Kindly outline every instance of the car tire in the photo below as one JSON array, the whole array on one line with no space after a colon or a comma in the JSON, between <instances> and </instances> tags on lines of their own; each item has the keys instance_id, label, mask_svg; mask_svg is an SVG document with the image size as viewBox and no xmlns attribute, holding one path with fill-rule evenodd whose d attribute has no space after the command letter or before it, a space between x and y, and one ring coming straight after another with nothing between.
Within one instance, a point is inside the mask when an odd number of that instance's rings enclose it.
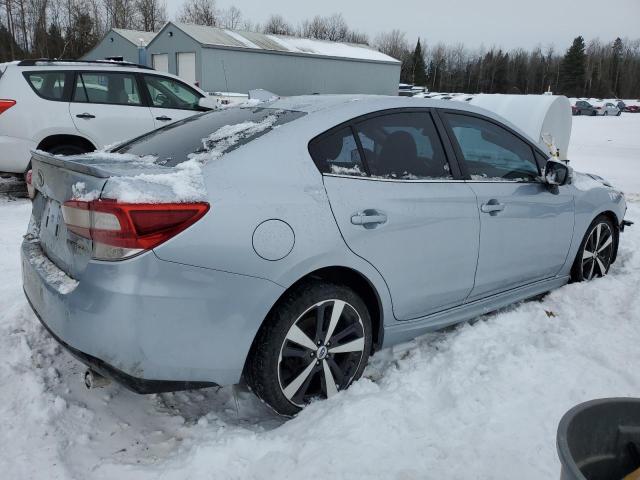
<instances>
[{"instance_id":1,"label":"car tire","mask_svg":"<svg viewBox=\"0 0 640 480\"><path fill-rule=\"evenodd\" d=\"M617 254L618 238L618 233L614 224L606 215L600 215L591 223L582 241L571 270L571 279L575 282L588 281L596 278L605 276L608 272L611 265Z\"/></svg>"},{"instance_id":2,"label":"car tire","mask_svg":"<svg viewBox=\"0 0 640 480\"><path fill-rule=\"evenodd\" d=\"M605 111L603 115L606 116L608 116L608 111Z\"/></svg>"},{"instance_id":3,"label":"car tire","mask_svg":"<svg viewBox=\"0 0 640 480\"><path fill-rule=\"evenodd\" d=\"M623 112L619 111L618 111L616 115L617 116L621 116L621 113Z\"/></svg>"},{"instance_id":4,"label":"car tire","mask_svg":"<svg viewBox=\"0 0 640 480\"><path fill-rule=\"evenodd\" d=\"M69 144L62 144L60 145L56 145L48 149L47 151L52 154L57 155L77 155L90 152L86 148L79 145Z\"/></svg>"},{"instance_id":5,"label":"car tire","mask_svg":"<svg viewBox=\"0 0 640 480\"><path fill-rule=\"evenodd\" d=\"M312 400L319 398L327 398L346 388L362 375L372 348L372 331L370 314L363 300L348 286L320 281L303 283L292 290L275 306L256 336L245 369L245 380L254 393L280 415L293 416Z\"/></svg>"}]
</instances>

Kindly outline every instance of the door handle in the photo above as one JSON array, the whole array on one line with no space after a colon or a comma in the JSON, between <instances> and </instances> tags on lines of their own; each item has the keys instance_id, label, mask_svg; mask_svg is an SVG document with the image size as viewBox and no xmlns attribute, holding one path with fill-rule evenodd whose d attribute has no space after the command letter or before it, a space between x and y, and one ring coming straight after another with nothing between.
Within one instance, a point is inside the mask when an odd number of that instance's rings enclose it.
<instances>
[{"instance_id":1,"label":"door handle","mask_svg":"<svg viewBox=\"0 0 640 480\"><path fill-rule=\"evenodd\" d=\"M173 119L167 116L159 116L161 117L156 117L156 120L161 121L170 121Z\"/></svg>"},{"instance_id":2,"label":"door handle","mask_svg":"<svg viewBox=\"0 0 640 480\"><path fill-rule=\"evenodd\" d=\"M498 212L505 210L505 205L500 203L497 199L491 199L486 203L481 205L481 211L484 213L488 213L495 216Z\"/></svg>"},{"instance_id":3,"label":"door handle","mask_svg":"<svg viewBox=\"0 0 640 480\"><path fill-rule=\"evenodd\" d=\"M86 119L92 119L96 118L95 115L93 115L89 113L84 113L80 114L77 114L76 116L77 118Z\"/></svg>"},{"instance_id":4,"label":"door handle","mask_svg":"<svg viewBox=\"0 0 640 480\"><path fill-rule=\"evenodd\" d=\"M378 225L383 224L387 222L387 216L380 212L373 210L366 210L352 215L351 219L351 223L354 225L364 226L366 228L373 228Z\"/></svg>"}]
</instances>

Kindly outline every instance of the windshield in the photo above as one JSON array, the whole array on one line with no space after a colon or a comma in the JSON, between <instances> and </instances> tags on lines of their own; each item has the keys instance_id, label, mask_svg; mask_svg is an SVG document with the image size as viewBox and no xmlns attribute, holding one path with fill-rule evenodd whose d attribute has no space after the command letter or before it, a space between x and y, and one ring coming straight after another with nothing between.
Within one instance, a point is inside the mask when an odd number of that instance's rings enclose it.
<instances>
[{"instance_id":1,"label":"windshield","mask_svg":"<svg viewBox=\"0 0 640 480\"><path fill-rule=\"evenodd\" d=\"M277 126L285 124L304 116L304 112L277 109L244 107L214 111L194 116L152 132L116 148L113 152L132 154L138 156L152 156L157 157L156 163L165 166L175 166L197 155L213 152L223 154L235 149L267 133Z\"/></svg>"}]
</instances>

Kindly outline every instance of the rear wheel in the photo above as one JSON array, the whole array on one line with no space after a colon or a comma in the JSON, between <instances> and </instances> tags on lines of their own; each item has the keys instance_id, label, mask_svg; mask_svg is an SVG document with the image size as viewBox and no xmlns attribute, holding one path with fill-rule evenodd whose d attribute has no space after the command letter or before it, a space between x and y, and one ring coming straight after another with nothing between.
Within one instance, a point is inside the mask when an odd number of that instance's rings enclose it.
<instances>
[{"instance_id":1,"label":"rear wheel","mask_svg":"<svg viewBox=\"0 0 640 480\"><path fill-rule=\"evenodd\" d=\"M594 220L587 231L579 249L572 270L572 280L577 281L588 281L598 277L602 277L606 275L615 256L617 245L617 233L613 224L608 217L601 215Z\"/></svg>"},{"instance_id":2,"label":"rear wheel","mask_svg":"<svg viewBox=\"0 0 640 480\"><path fill-rule=\"evenodd\" d=\"M256 337L245 371L245 379L255 394L268 404L278 413L284 415L294 415L312 400L328 398L345 389L362 375L372 348L372 332L370 315L364 303L358 295L348 287L324 282L314 282L297 288L288 294L276 307Z\"/></svg>"}]
</instances>

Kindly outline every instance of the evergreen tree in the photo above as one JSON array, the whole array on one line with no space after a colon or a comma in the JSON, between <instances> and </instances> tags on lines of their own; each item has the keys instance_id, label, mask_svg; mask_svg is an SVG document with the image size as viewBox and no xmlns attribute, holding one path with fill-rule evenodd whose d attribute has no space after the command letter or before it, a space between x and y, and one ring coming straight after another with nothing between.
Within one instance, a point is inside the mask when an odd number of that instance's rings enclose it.
<instances>
[{"instance_id":1,"label":"evergreen tree","mask_svg":"<svg viewBox=\"0 0 640 480\"><path fill-rule=\"evenodd\" d=\"M65 42L60 29L56 24L51 24L47 33L47 43L49 55L52 58L60 58L64 52Z\"/></svg>"},{"instance_id":2,"label":"evergreen tree","mask_svg":"<svg viewBox=\"0 0 640 480\"><path fill-rule=\"evenodd\" d=\"M614 94L618 94L619 88L620 67L622 62L623 52L623 45L622 40L618 37L614 42L612 46L612 54L611 77L611 83Z\"/></svg>"},{"instance_id":3,"label":"evergreen tree","mask_svg":"<svg viewBox=\"0 0 640 480\"><path fill-rule=\"evenodd\" d=\"M2 62L11 61L17 58L23 58L23 53L20 48L11 35L8 29L4 25L0 24L0 63Z\"/></svg>"},{"instance_id":4,"label":"evergreen tree","mask_svg":"<svg viewBox=\"0 0 640 480\"><path fill-rule=\"evenodd\" d=\"M415 49L412 56L412 73L413 79L412 84L420 86L427 86L427 79L426 66L424 56L421 45L420 39L418 39Z\"/></svg>"},{"instance_id":5,"label":"evergreen tree","mask_svg":"<svg viewBox=\"0 0 640 480\"><path fill-rule=\"evenodd\" d=\"M585 77L585 65L586 61L585 46L583 36L579 36L574 39L572 46L567 51L560 65L560 91L565 95L573 97L580 97L584 95Z\"/></svg>"}]
</instances>

